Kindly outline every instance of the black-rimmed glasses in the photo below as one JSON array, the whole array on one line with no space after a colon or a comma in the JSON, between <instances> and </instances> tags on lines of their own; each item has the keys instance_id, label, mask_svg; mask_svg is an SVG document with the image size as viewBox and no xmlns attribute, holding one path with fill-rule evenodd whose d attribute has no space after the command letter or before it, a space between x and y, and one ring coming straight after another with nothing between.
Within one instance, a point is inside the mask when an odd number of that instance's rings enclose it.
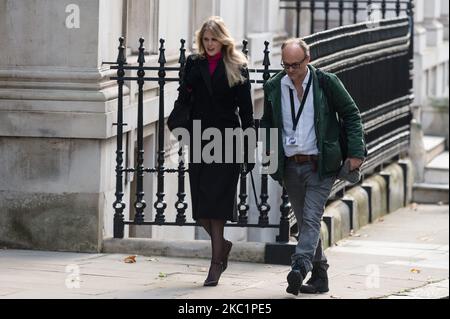
<instances>
[{"instance_id":1,"label":"black-rimmed glasses","mask_svg":"<svg viewBox=\"0 0 450 319\"><path fill-rule=\"evenodd\" d=\"M306 60L308 56L305 56L305 57L302 61L291 64L284 63L282 60L281 65L285 70L288 70L289 68L293 68L291 69L295 70L299 69L302 63Z\"/></svg>"}]
</instances>

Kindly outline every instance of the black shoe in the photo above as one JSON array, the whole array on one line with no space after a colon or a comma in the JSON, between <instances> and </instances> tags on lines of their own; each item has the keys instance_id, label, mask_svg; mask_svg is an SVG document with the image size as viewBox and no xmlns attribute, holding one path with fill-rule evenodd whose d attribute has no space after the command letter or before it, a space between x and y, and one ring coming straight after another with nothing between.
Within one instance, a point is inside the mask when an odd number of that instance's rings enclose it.
<instances>
[{"instance_id":1,"label":"black shoe","mask_svg":"<svg viewBox=\"0 0 450 319\"><path fill-rule=\"evenodd\" d=\"M327 271L328 267L329 267L327 263L314 263L313 266L312 275L305 285L300 286L300 293L310 294L314 294L325 293L329 291Z\"/></svg>"},{"instance_id":2,"label":"black shoe","mask_svg":"<svg viewBox=\"0 0 450 319\"><path fill-rule=\"evenodd\" d=\"M207 279L204 282L203 286L217 286L221 275L223 271L223 265L220 261L220 263L215 262L211 262L211 263Z\"/></svg>"},{"instance_id":3,"label":"black shoe","mask_svg":"<svg viewBox=\"0 0 450 319\"><path fill-rule=\"evenodd\" d=\"M306 294L317 294L329 292L328 281L329 280L320 278L315 281L311 282L308 281L306 284L301 286L300 288L300 292Z\"/></svg>"},{"instance_id":4,"label":"black shoe","mask_svg":"<svg viewBox=\"0 0 450 319\"><path fill-rule=\"evenodd\" d=\"M291 270L288 275L287 278L288 286L286 290L286 292L297 296L299 292L299 290L302 285L304 278L300 271L298 270Z\"/></svg>"}]
</instances>

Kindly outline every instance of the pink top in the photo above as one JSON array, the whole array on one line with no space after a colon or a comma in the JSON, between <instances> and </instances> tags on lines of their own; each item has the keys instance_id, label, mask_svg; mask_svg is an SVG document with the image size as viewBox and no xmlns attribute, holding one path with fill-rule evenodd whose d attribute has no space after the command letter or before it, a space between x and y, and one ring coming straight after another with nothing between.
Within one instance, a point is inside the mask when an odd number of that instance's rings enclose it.
<instances>
[{"instance_id":1,"label":"pink top","mask_svg":"<svg viewBox=\"0 0 450 319\"><path fill-rule=\"evenodd\" d=\"M211 56L207 55L208 62L209 66L209 71L211 76L212 76L218 64L218 63L222 57L222 53L220 52L213 56Z\"/></svg>"}]
</instances>

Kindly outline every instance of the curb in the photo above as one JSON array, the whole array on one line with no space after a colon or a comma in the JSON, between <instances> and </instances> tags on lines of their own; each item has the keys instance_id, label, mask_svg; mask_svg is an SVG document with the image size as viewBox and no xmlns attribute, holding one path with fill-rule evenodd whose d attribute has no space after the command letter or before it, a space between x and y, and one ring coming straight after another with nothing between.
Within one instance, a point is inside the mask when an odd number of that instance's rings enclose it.
<instances>
[{"instance_id":1,"label":"curb","mask_svg":"<svg viewBox=\"0 0 450 319\"><path fill-rule=\"evenodd\" d=\"M385 297L379 299L449 299L449 279L448 279L437 282L426 284L425 286L409 290L407 290Z\"/></svg>"},{"instance_id":2,"label":"curb","mask_svg":"<svg viewBox=\"0 0 450 319\"><path fill-rule=\"evenodd\" d=\"M210 258L211 254L210 240L162 240L134 238L122 239L107 238L103 242L102 253L133 254L145 256L158 256L177 257L200 258ZM265 263L265 257L266 244L255 242L235 242L229 256L229 260L261 263Z\"/></svg>"}]
</instances>

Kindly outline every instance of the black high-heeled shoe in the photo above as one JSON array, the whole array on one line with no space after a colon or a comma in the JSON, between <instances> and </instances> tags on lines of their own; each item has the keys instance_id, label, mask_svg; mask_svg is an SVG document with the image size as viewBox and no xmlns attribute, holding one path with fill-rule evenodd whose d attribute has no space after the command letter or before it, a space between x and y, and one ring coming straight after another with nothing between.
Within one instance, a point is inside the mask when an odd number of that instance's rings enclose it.
<instances>
[{"instance_id":1,"label":"black high-heeled shoe","mask_svg":"<svg viewBox=\"0 0 450 319\"><path fill-rule=\"evenodd\" d=\"M217 286L221 275L223 271L223 263L221 262L211 262L211 264L208 275L207 279L204 282L203 286ZM211 272L213 265L217 266L217 273L213 278L209 278L211 277Z\"/></svg>"}]
</instances>

